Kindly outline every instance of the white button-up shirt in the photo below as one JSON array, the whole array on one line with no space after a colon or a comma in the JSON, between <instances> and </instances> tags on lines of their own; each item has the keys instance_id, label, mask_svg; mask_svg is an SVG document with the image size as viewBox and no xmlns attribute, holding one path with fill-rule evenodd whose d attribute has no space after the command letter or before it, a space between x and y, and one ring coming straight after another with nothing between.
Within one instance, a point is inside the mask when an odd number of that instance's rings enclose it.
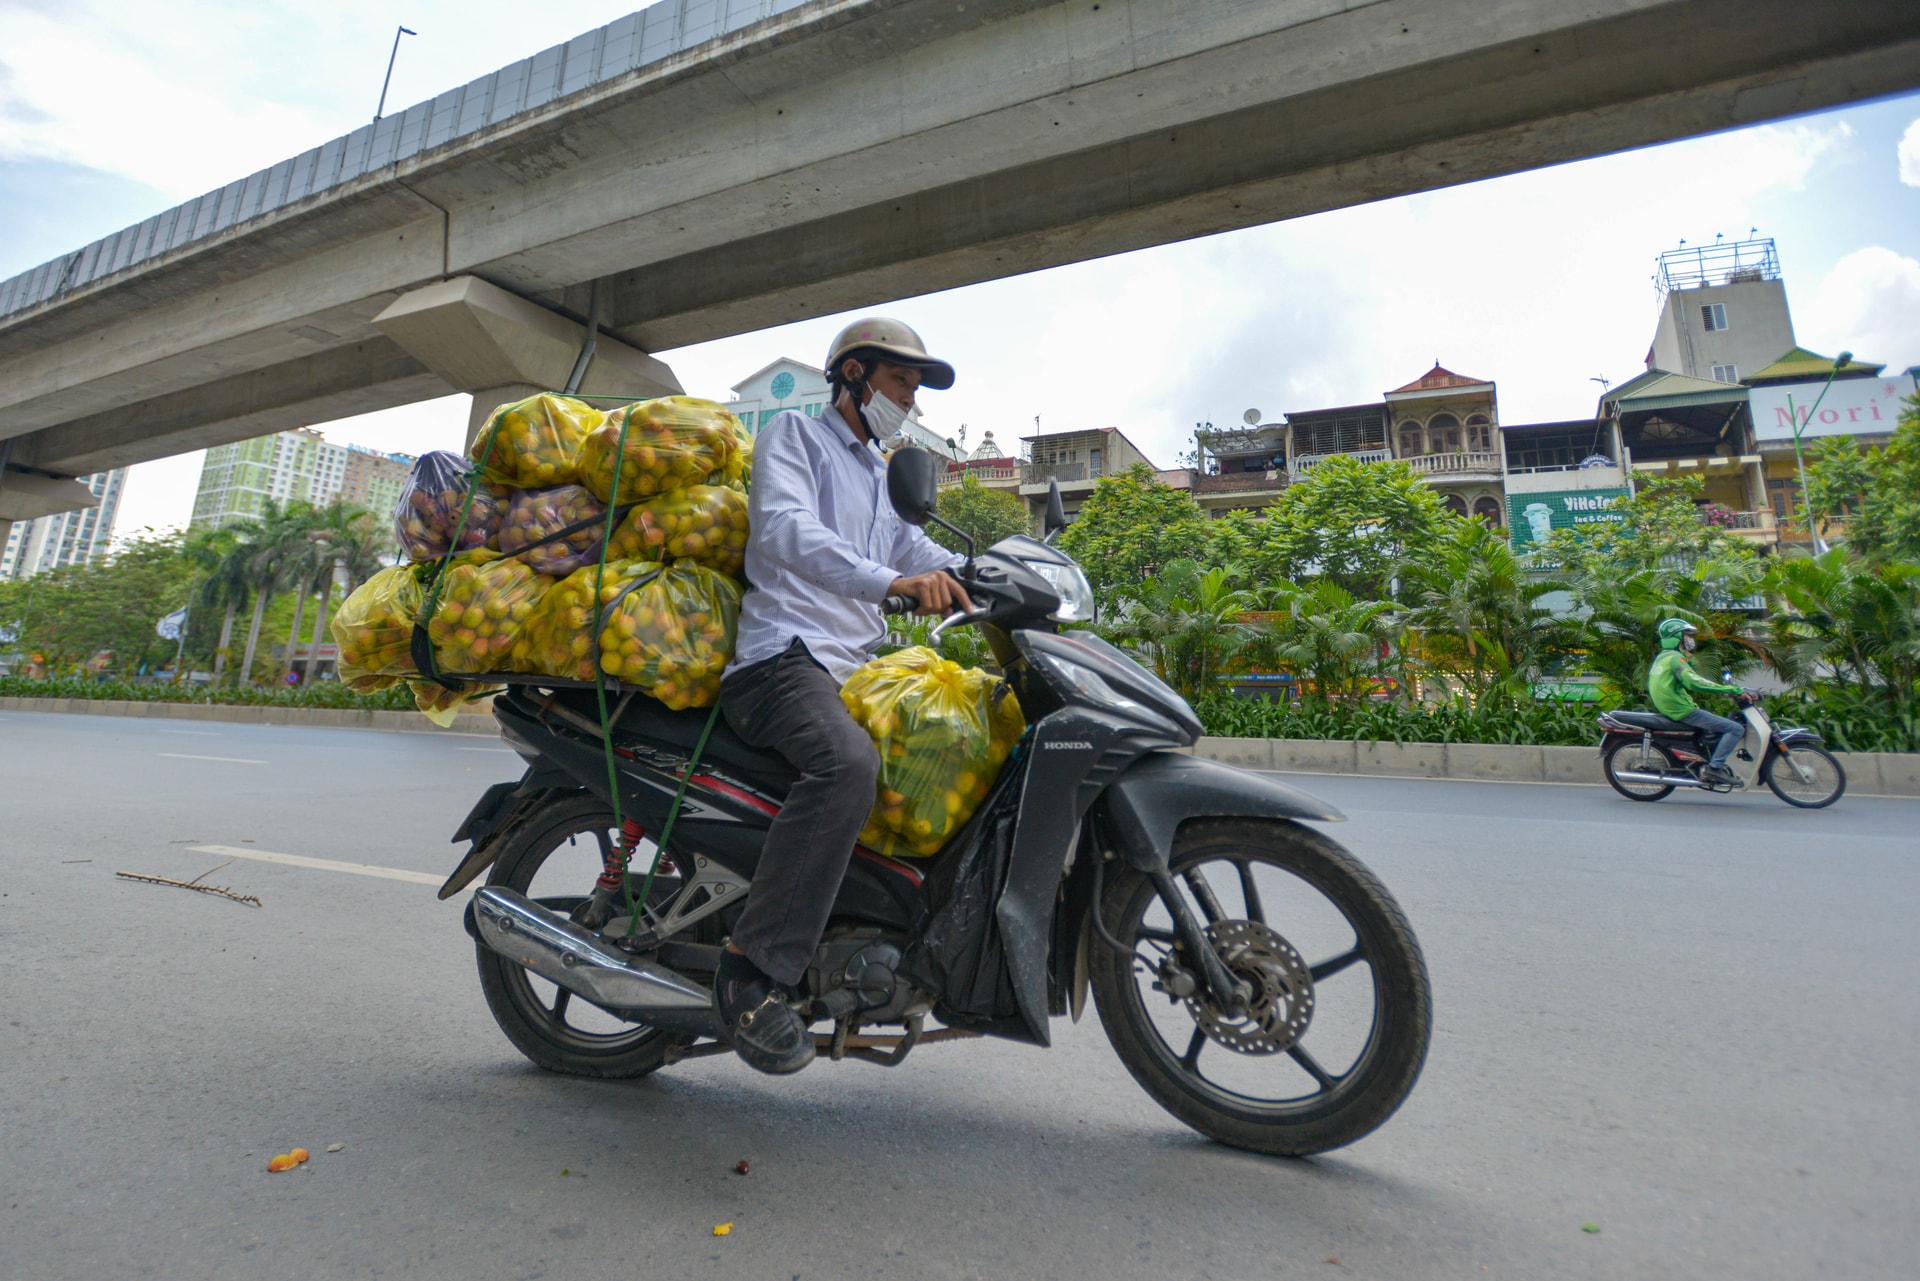
<instances>
[{"instance_id":1,"label":"white button-up shirt","mask_svg":"<svg viewBox=\"0 0 1920 1281\"><path fill-rule=\"evenodd\" d=\"M820 418L785 410L761 428L755 443L751 478L749 535L744 568L750 585L741 602L735 655L728 672L783 653L797 637L836 681L843 681L868 658L887 631L878 607L894 580L960 564L964 558L940 546L896 514L886 490L886 463L877 449L860 441L830 405Z\"/></svg>"}]
</instances>

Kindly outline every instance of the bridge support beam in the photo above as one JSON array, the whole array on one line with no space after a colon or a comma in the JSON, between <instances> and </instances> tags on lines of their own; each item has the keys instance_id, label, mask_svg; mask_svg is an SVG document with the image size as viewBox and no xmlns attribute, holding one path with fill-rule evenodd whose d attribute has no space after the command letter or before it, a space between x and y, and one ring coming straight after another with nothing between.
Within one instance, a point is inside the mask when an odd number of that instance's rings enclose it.
<instances>
[{"instance_id":1,"label":"bridge support beam","mask_svg":"<svg viewBox=\"0 0 1920 1281\"><path fill-rule=\"evenodd\" d=\"M495 407L544 391L565 387L586 336L585 326L478 278L463 275L404 294L373 319L374 327L450 385L474 396L466 433L469 446ZM665 363L602 332L579 389L582 395L637 399L682 393L681 383Z\"/></svg>"}]
</instances>

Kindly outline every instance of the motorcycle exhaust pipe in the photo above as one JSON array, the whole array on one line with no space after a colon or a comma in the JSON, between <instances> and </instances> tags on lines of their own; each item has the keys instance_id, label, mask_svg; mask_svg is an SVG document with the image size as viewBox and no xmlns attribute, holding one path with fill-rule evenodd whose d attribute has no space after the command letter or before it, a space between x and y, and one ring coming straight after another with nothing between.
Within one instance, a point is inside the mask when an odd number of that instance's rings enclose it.
<instances>
[{"instance_id":1,"label":"motorcycle exhaust pipe","mask_svg":"<svg viewBox=\"0 0 1920 1281\"><path fill-rule=\"evenodd\" d=\"M1697 788L1705 786L1699 779L1690 775L1678 774L1660 774L1633 772L1616 772L1615 777L1625 783L1658 784L1676 787L1692 787Z\"/></svg>"},{"instance_id":2,"label":"motorcycle exhaust pipe","mask_svg":"<svg viewBox=\"0 0 1920 1281\"><path fill-rule=\"evenodd\" d=\"M720 1027L709 989L663 966L621 952L573 921L536 904L521 893L504 887L486 886L474 893L472 918L477 939L491 951L602 1007L662 1029L706 1036L717 1036Z\"/></svg>"}]
</instances>

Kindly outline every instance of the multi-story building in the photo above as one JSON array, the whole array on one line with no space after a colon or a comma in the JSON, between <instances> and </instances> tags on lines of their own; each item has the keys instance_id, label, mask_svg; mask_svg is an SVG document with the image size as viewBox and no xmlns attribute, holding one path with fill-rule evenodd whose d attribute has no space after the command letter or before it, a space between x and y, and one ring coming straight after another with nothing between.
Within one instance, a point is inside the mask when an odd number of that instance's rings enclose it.
<instances>
[{"instance_id":1,"label":"multi-story building","mask_svg":"<svg viewBox=\"0 0 1920 1281\"><path fill-rule=\"evenodd\" d=\"M986 488L1018 491L1023 481L1023 464L1020 458L1010 455L989 430L983 434L981 442L965 458L951 462L941 476L939 483L943 487L960 484L969 475Z\"/></svg>"},{"instance_id":2,"label":"multi-story building","mask_svg":"<svg viewBox=\"0 0 1920 1281\"><path fill-rule=\"evenodd\" d=\"M1796 347L1747 378L1749 409L1761 465L1766 501L1779 528L1781 542L1810 543L1800 492L1800 454L1818 440L1840 436L1851 437L1861 450L1885 444L1891 437L1906 399L1916 392L1916 368L1888 375L1884 366L1854 359L1836 368L1836 360ZM1824 536L1839 535L1845 514L1821 530ZM1799 451L1794 441L1798 424Z\"/></svg>"},{"instance_id":3,"label":"multi-story building","mask_svg":"<svg viewBox=\"0 0 1920 1281\"><path fill-rule=\"evenodd\" d=\"M118 507L126 483L127 469L122 468L83 477L82 481L99 501L95 506L12 523L0 559L0 579L19 579L64 566L85 564L106 553L111 540Z\"/></svg>"},{"instance_id":4,"label":"multi-story building","mask_svg":"<svg viewBox=\"0 0 1920 1281\"><path fill-rule=\"evenodd\" d=\"M1516 551L1529 551L1545 541L1552 530L1619 521L1624 517L1615 509L1616 502L1630 493L1616 422L1603 418L1502 426L1503 480L1508 538Z\"/></svg>"},{"instance_id":5,"label":"multi-story building","mask_svg":"<svg viewBox=\"0 0 1920 1281\"><path fill-rule=\"evenodd\" d=\"M210 448L206 454L189 527L218 528L234 521L258 517L269 497L283 506L300 501L321 507L339 498L383 516L395 510L401 486L414 460L413 456L327 442L319 432L304 428Z\"/></svg>"},{"instance_id":6,"label":"multi-story building","mask_svg":"<svg viewBox=\"0 0 1920 1281\"><path fill-rule=\"evenodd\" d=\"M1698 504L1713 510L1702 517L1720 520L1738 535L1770 548L1777 540L1777 522L1766 501L1761 459L1755 439L1746 386L1693 377L1656 368L1602 394L1597 419L1613 430L1630 477L1637 482L1660 477L1698 476L1704 483Z\"/></svg>"},{"instance_id":7,"label":"multi-story building","mask_svg":"<svg viewBox=\"0 0 1920 1281\"><path fill-rule=\"evenodd\" d=\"M1167 481L1186 488L1187 472L1160 473L1151 460L1116 427L1109 427L1033 435L1021 438L1027 449L1019 491L1036 514L1043 511L1052 482L1058 480L1064 509L1071 519L1101 478L1124 472L1136 463L1143 463Z\"/></svg>"},{"instance_id":8,"label":"multi-story building","mask_svg":"<svg viewBox=\"0 0 1920 1281\"><path fill-rule=\"evenodd\" d=\"M1436 489L1444 506L1459 516L1480 516L1495 528L1504 524L1503 479L1496 386L1493 382L1457 374L1438 365L1414 381L1384 394L1385 407L1392 420L1393 456L1407 463Z\"/></svg>"},{"instance_id":9,"label":"multi-story building","mask_svg":"<svg viewBox=\"0 0 1920 1281\"><path fill-rule=\"evenodd\" d=\"M1723 383L1738 383L1797 345L1774 241L1768 238L1676 249L1659 255L1654 278L1661 309L1646 367Z\"/></svg>"}]
</instances>

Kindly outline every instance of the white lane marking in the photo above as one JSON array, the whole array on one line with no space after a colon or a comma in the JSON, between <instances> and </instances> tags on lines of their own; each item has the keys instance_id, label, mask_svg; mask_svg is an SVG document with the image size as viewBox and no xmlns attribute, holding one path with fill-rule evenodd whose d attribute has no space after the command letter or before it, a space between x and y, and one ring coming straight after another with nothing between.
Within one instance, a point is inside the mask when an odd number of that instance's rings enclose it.
<instances>
[{"instance_id":1,"label":"white lane marking","mask_svg":"<svg viewBox=\"0 0 1920 1281\"><path fill-rule=\"evenodd\" d=\"M264 765L268 761L248 758L233 758L218 756L162 752L156 754L162 757L229 763L238 763Z\"/></svg>"},{"instance_id":2,"label":"white lane marking","mask_svg":"<svg viewBox=\"0 0 1920 1281\"><path fill-rule=\"evenodd\" d=\"M154 732L169 734L191 736L207 736L216 737L221 736L218 732L208 731L199 731L154 727Z\"/></svg>"},{"instance_id":3,"label":"white lane marking","mask_svg":"<svg viewBox=\"0 0 1920 1281\"><path fill-rule=\"evenodd\" d=\"M187 852L201 853L248 859L310 869L353 874L438 886L444 882L444 877L409 870L316 858L292 854L223 845L196 845L187 847Z\"/></svg>"}]
</instances>

